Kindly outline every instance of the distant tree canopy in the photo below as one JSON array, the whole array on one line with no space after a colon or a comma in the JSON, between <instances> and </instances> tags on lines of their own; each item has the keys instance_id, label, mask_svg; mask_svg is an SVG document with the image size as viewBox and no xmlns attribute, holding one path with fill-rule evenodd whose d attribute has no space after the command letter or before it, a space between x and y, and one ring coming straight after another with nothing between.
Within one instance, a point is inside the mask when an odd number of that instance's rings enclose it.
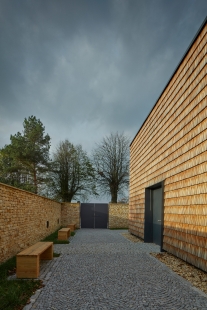
<instances>
[{"instance_id":1,"label":"distant tree canopy","mask_svg":"<svg viewBox=\"0 0 207 310\"><path fill-rule=\"evenodd\" d=\"M129 139L124 134L114 133L116 134L111 133L108 137L103 138L102 142L97 145L93 152L93 161L96 172L96 177L97 185L102 193L106 194L111 196L111 203L117 203L118 195L124 194L124 190L128 189L129 179Z\"/></svg>"},{"instance_id":2,"label":"distant tree canopy","mask_svg":"<svg viewBox=\"0 0 207 310\"><path fill-rule=\"evenodd\" d=\"M86 153L82 149L81 145L75 146L67 140L59 143L53 156L53 161L51 175L52 179L51 188L53 194L56 199L67 202L71 202L72 199L77 199L87 200L88 195L97 195L96 191L95 176L95 172L93 167Z\"/></svg>"},{"instance_id":3,"label":"distant tree canopy","mask_svg":"<svg viewBox=\"0 0 207 310\"><path fill-rule=\"evenodd\" d=\"M70 202L76 199L84 201L88 200L89 196L98 196L97 187L102 195L111 195L111 202L116 203L118 198L122 201L126 201L127 192L129 180L129 140L124 134L112 133L97 144L93 152L91 161L86 152L83 150L81 145L74 145L67 140L60 142L55 150L52 161L49 154L50 146L50 136L45 133L45 128L40 120L33 116L24 119L22 133L18 132L14 135L9 136L11 143L0 149L0 182L32 192L36 194L41 194L60 201Z\"/></svg>"},{"instance_id":4,"label":"distant tree canopy","mask_svg":"<svg viewBox=\"0 0 207 310\"><path fill-rule=\"evenodd\" d=\"M0 150L0 181L5 183L31 191L37 194L39 185L46 183L46 171L48 171L49 161L50 138L48 134L45 135L45 128L40 120L33 116L29 117L24 119L23 126L24 128L22 134L19 132L13 136L10 136L11 144L7 145Z\"/></svg>"}]
</instances>

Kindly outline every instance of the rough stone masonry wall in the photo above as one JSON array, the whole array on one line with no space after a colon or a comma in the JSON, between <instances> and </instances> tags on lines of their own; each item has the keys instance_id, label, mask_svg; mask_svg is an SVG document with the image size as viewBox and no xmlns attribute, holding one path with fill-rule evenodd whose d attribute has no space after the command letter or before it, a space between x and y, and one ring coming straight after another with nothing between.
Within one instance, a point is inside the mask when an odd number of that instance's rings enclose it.
<instances>
[{"instance_id":1,"label":"rough stone masonry wall","mask_svg":"<svg viewBox=\"0 0 207 310\"><path fill-rule=\"evenodd\" d=\"M59 228L61 224L61 203L19 189L0 183L0 264L27 247L39 241ZM49 227L46 226L48 221Z\"/></svg>"},{"instance_id":2,"label":"rough stone masonry wall","mask_svg":"<svg viewBox=\"0 0 207 310\"><path fill-rule=\"evenodd\" d=\"M129 208L128 204L112 203L110 203L109 206L109 228L128 228L128 222Z\"/></svg>"},{"instance_id":3,"label":"rough stone masonry wall","mask_svg":"<svg viewBox=\"0 0 207 310\"><path fill-rule=\"evenodd\" d=\"M80 226L80 203L60 203L50 199L36 195L32 193L16 188L0 183L0 264L31 245L41 240L55 231L61 226L65 226L71 223L75 223L78 229ZM128 204L121 204L109 204L109 228L128 228Z\"/></svg>"},{"instance_id":4,"label":"rough stone masonry wall","mask_svg":"<svg viewBox=\"0 0 207 310\"><path fill-rule=\"evenodd\" d=\"M76 228L80 228L80 203L75 203L63 202L61 208L61 216L62 220L61 222L62 226L66 226L69 224L76 224Z\"/></svg>"}]
</instances>

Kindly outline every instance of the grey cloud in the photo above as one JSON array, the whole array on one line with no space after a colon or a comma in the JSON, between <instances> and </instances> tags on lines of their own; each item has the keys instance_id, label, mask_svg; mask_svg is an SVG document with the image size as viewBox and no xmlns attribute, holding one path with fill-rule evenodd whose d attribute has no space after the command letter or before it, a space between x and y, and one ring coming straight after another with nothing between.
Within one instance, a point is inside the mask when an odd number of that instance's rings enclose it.
<instances>
[{"instance_id":1,"label":"grey cloud","mask_svg":"<svg viewBox=\"0 0 207 310\"><path fill-rule=\"evenodd\" d=\"M207 6L206 1L202 0L198 2L191 0L174 1L152 0L127 1L123 0L78 0L74 1L54 0L32 0L28 1L2 0L0 6L0 147L9 142L9 135L22 130L22 123L25 118L32 114L41 119L52 139L52 148L60 140L67 138L76 144L81 143L86 150L91 151L94 143L112 131L125 131L133 138L160 94L205 17Z\"/></svg>"}]
</instances>

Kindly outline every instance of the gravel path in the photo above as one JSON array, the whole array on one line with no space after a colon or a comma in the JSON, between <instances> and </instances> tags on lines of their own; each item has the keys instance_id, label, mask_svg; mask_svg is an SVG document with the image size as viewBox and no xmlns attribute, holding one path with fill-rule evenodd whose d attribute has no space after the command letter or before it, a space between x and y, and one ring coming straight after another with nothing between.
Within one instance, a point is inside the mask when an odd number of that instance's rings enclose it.
<instances>
[{"instance_id":1,"label":"gravel path","mask_svg":"<svg viewBox=\"0 0 207 310\"><path fill-rule=\"evenodd\" d=\"M75 236L71 238L70 244L66 245L55 245L55 252L61 253L61 256L45 263L41 267L40 279L44 279L45 287L37 291L35 295L31 297L31 303L24 308L24 310L34 309L43 310L70 310L106 310L151 309L155 310L166 309L173 310L184 309L188 310L195 309L207 309L207 295L196 289L189 283L174 273L166 266L149 254L149 252L159 252L159 247L153 244L137 243L133 243L122 236L123 230L85 229L77 230Z\"/></svg>"}]
</instances>

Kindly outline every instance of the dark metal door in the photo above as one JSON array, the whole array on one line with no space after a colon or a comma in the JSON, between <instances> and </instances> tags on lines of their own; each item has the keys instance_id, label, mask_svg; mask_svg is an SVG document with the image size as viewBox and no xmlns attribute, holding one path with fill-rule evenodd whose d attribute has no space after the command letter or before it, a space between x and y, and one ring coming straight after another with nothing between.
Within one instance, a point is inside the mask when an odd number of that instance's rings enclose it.
<instances>
[{"instance_id":1,"label":"dark metal door","mask_svg":"<svg viewBox=\"0 0 207 310\"><path fill-rule=\"evenodd\" d=\"M161 223L162 211L162 188L157 188L159 189L153 189L152 192L152 200L153 218L153 243L158 244L156 245L161 245L162 229Z\"/></svg>"},{"instance_id":2,"label":"dark metal door","mask_svg":"<svg viewBox=\"0 0 207 310\"><path fill-rule=\"evenodd\" d=\"M94 204L88 203L83 203L85 204L81 204L81 228L94 228Z\"/></svg>"},{"instance_id":3,"label":"dark metal door","mask_svg":"<svg viewBox=\"0 0 207 310\"><path fill-rule=\"evenodd\" d=\"M107 228L108 224L108 204L95 203L84 203L82 204L81 205L81 228Z\"/></svg>"},{"instance_id":4,"label":"dark metal door","mask_svg":"<svg viewBox=\"0 0 207 310\"><path fill-rule=\"evenodd\" d=\"M94 212L95 219L94 224L94 228L107 228L108 220L108 205L106 204L95 204L95 214Z\"/></svg>"}]
</instances>

